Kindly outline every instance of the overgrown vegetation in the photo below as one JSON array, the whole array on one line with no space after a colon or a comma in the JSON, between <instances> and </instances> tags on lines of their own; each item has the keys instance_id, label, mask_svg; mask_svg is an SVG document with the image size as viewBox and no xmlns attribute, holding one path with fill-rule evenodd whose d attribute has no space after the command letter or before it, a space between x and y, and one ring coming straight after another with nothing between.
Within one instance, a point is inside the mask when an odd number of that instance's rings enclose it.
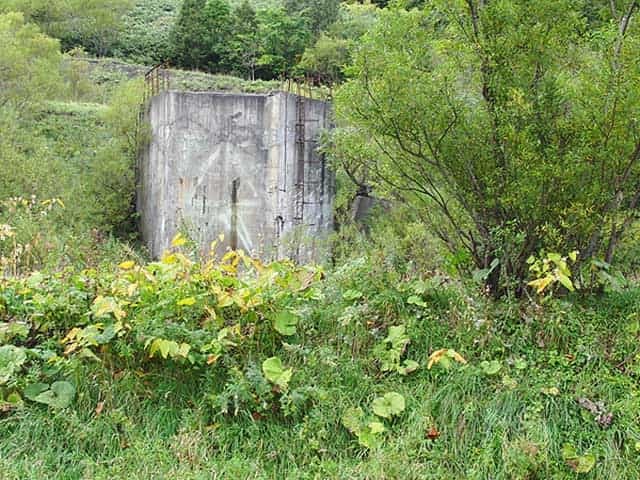
<instances>
[{"instance_id":1,"label":"overgrown vegetation","mask_svg":"<svg viewBox=\"0 0 640 480\"><path fill-rule=\"evenodd\" d=\"M13 0L0 5L0 166L0 470L2 479L200 478L640 479L640 290L637 283L636 160L638 2L439 2L195 2L48 2ZM149 135L140 115L144 66L110 59L87 59L87 52L153 63L175 54L181 44L184 66L258 79L250 82L230 76L175 70L171 80L176 88L271 91L280 83L258 80L306 71L325 84L346 81L337 94L339 129L326 142L338 172L337 230L326 265L302 266L283 260L268 262L212 246L208 256L180 234L160 260L148 259L136 236L134 161ZM356 194L383 197L364 224L353 221L352 201Z\"/></svg>"},{"instance_id":2,"label":"overgrown vegetation","mask_svg":"<svg viewBox=\"0 0 640 480\"><path fill-rule=\"evenodd\" d=\"M638 22L628 22L638 6L633 2L614 12L598 27L589 26L582 2L551 1L546 3L492 2L488 4L439 2L422 11L388 10L364 39L352 71L353 79L340 91L337 108L348 127L336 141L351 157L351 170L366 168L373 182L413 205L449 248L468 257L466 264L485 271L487 287L497 296L511 289L520 293L528 272L527 259L542 252L579 251L582 265L595 257L613 264L617 245L637 217L640 145L637 133L638 91Z\"/></svg>"}]
</instances>

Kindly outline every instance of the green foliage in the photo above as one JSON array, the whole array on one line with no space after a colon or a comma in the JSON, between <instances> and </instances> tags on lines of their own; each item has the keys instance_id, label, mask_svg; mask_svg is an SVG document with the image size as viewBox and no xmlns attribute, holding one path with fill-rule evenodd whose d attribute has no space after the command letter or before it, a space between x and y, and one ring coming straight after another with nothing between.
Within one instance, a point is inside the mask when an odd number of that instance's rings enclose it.
<instances>
[{"instance_id":1,"label":"green foliage","mask_svg":"<svg viewBox=\"0 0 640 480\"><path fill-rule=\"evenodd\" d=\"M61 90L62 85L60 64L62 59L59 49L59 43L43 34L35 25L26 23L22 15L17 13L0 14L0 40L3 46L0 56L0 110L4 119L0 120L4 137L6 132L10 132L12 128L10 124L18 121L13 112L18 110L23 111L28 107L32 107L44 99L55 97Z\"/></svg>"},{"instance_id":2,"label":"green foliage","mask_svg":"<svg viewBox=\"0 0 640 480\"><path fill-rule=\"evenodd\" d=\"M25 362L26 360L26 354L23 348L16 347L12 345L4 345L0 347L0 385L8 383Z\"/></svg>"},{"instance_id":3,"label":"green foliage","mask_svg":"<svg viewBox=\"0 0 640 480\"><path fill-rule=\"evenodd\" d=\"M361 446L370 449L374 449L380 446L382 442L382 435L386 430L383 424L375 420L367 419L362 409L358 407L347 410L342 417L342 423L352 434L356 435Z\"/></svg>"},{"instance_id":4,"label":"green foliage","mask_svg":"<svg viewBox=\"0 0 640 480\"><path fill-rule=\"evenodd\" d=\"M227 46L226 61L228 68L232 71L252 80L256 79L256 71L258 59L260 52L260 39L258 33L258 20L256 11L248 0L244 0L241 4L236 7L233 12L233 21L232 34Z\"/></svg>"},{"instance_id":5,"label":"green foliage","mask_svg":"<svg viewBox=\"0 0 640 480\"><path fill-rule=\"evenodd\" d=\"M378 416L382 418L388 419L394 416L400 415L405 409L405 401L404 397L396 392L390 392L381 397L376 398L372 403L372 411Z\"/></svg>"},{"instance_id":6,"label":"green foliage","mask_svg":"<svg viewBox=\"0 0 640 480\"><path fill-rule=\"evenodd\" d=\"M350 61L350 44L347 40L341 39L335 39L322 34L313 47L306 49L297 67L303 71L307 77L311 77L323 83L330 84L334 84L343 79L342 69Z\"/></svg>"},{"instance_id":7,"label":"green foliage","mask_svg":"<svg viewBox=\"0 0 640 480\"><path fill-rule=\"evenodd\" d=\"M133 80L122 85L114 92L113 99L102 117L110 139L101 146L91 172L93 182L91 186L90 195L99 200L102 208L96 212L96 221L103 225L109 225L114 233L124 236L128 233L135 231L135 165L143 147L149 138L148 125L142 122L140 112L144 89L142 80Z\"/></svg>"},{"instance_id":8,"label":"green foliage","mask_svg":"<svg viewBox=\"0 0 640 480\"><path fill-rule=\"evenodd\" d=\"M212 72L220 71L225 50L230 34L229 30L231 9L228 3L224 0L184 0L172 34L172 63L188 69L205 70Z\"/></svg>"},{"instance_id":9,"label":"green foliage","mask_svg":"<svg viewBox=\"0 0 640 480\"><path fill-rule=\"evenodd\" d=\"M133 168L139 141L144 138L145 130L137 121L142 88L136 87L121 88L111 108L93 104L73 104L53 103L34 109L32 122L25 123L14 120L0 138L0 157L3 167L0 171L0 224L11 226L11 239L0 240L0 257L13 258L10 267L6 261L0 266L0 270L14 273L49 267L61 267L81 261L85 264L102 261L98 252L123 248L108 237L112 232L126 237L131 231L134 218L131 214L135 186ZM47 170L56 174L41 175L45 165ZM11 117L4 117L1 121L11 122Z\"/></svg>"},{"instance_id":10,"label":"green foliage","mask_svg":"<svg viewBox=\"0 0 640 480\"><path fill-rule=\"evenodd\" d=\"M340 0L284 0L284 7L292 16L299 15L307 22L313 34L316 35L330 27L338 18L340 10Z\"/></svg>"},{"instance_id":11,"label":"green foliage","mask_svg":"<svg viewBox=\"0 0 640 480\"><path fill-rule=\"evenodd\" d=\"M362 4L348 4L342 3L335 23L323 31L312 46L307 48L297 67L302 72L308 77L312 78L317 82L329 84L340 83L345 79L344 70L351 62L353 51L358 48L361 37L374 25L377 20L378 9L373 5L368 3Z\"/></svg>"},{"instance_id":12,"label":"green foliage","mask_svg":"<svg viewBox=\"0 0 640 480\"><path fill-rule=\"evenodd\" d=\"M286 311L281 312L277 313L274 319L274 329L279 333L284 336L290 336L296 334L296 327L300 319L294 314L290 312Z\"/></svg>"},{"instance_id":13,"label":"green foliage","mask_svg":"<svg viewBox=\"0 0 640 480\"><path fill-rule=\"evenodd\" d=\"M308 305L317 295L314 284L320 273L312 269L296 267L286 261L265 265L239 252L228 252L218 261L195 263L178 251L165 255L161 261L142 266L132 261L121 262L116 271L86 271L68 278L41 275L6 279L0 286L0 318L4 320L19 315L28 320L27 336L30 340L42 334L52 338L57 337L65 349L56 357L58 362L96 361L137 363L142 369L148 360L176 362L192 366L206 376L212 368L228 378L220 384L224 389L213 404L219 406L227 403L225 393L240 388L263 390L257 376L240 381L242 369L253 372L250 367L254 354L266 357L262 365L264 378L278 390L265 389L261 398L270 404L278 401L284 413L293 415L318 393L313 388L289 389L293 370L284 368L281 358L273 355L281 349L276 342L280 335L295 335L299 318L289 313L303 302ZM67 390L54 383L51 387L37 392L25 390L26 398L59 407L68 401ZM24 357L14 355L6 362L7 380L24 362ZM248 392L243 408L256 409ZM174 240L175 249L186 243L181 236Z\"/></svg>"},{"instance_id":14,"label":"green foliage","mask_svg":"<svg viewBox=\"0 0 640 480\"><path fill-rule=\"evenodd\" d=\"M69 50L79 46L96 55L102 56L108 53L115 43L122 27L121 18L132 6L132 0L8 0L0 10L23 12L26 18L31 22L37 23L47 34L61 40L64 50Z\"/></svg>"},{"instance_id":15,"label":"green foliage","mask_svg":"<svg viewBox=\"0 0 640 480\"><path fill-rule=\"evenodd\" d=\"M571 278L572 274L569 268L569 261L576 263L579 252L575 251L564 257L556 253L548 253L544 259L537 259L532 256L526 261L530 265L529 270L535 278L527 284L536 289L536 293L541 294L550 286L556 283L561 284L567 291L574 291L576 288Z\"/></svg>"},{"instance_id":16,"label":"green foliage","mask_svg":"<svg viewBox=\"0 0 640 480\"><path fill-rule=\"evenodd\" d=\"M125 58L129 61L149 65L157 64L168 59L170 55L171 43L171 34L180 9L181 0L138 0L133 7L122 19L122 27L113 50L113 55L120 58Z\"/></svg>"},{"instance_id":17,"label":"green foliage","mask_svg":"<svg viewBox=\"0 0 640 480\"><path fill-rule=\"evenodd\" d=\"M374 348L374 356L380 363L380 369L383 373L391 371L406 375L414 371L419 368L419 364L412 360L406 360L402 361L402 357L405 352L407 346L411 340L405 332L406 329L404 325L394 326L389 327L388 334L384 340Z\"/></svg>"},{"instance_id":18,"label":"green foliage","mask_svg":"<svg viewBox=\"0 0 640 480\"><path fill-rule=\"evenodd\" d=\"M289 15L284 8L270 8L258 11L258 36L261 46L260 54L257 61L257 71L262 78L276 78L289 75L303 53L310 39L310 33L303 18Z\"/></svg>"},{"instance_id":19,"label":"green foliage","mask_svg":"<svg viewBox=\"0 0 640 480\"><path fill-rule=\"evenodd\" d=\"M506 2L431 2L422 10L405 11L398 8L380 11L380 21L364 38L350 73L352 80L338 93L336 111L347 127L337 143L340 152L365 165L379 190L411 204L453 253L464 249L477 269L488 269L496 259L500 262L485 281L494 296L509 291L522 293L528 272L526 259L540 251L580 251L583 262L597 255L611 261L618 242L633 220L639 198L634 180L640 167L634 119L640 100L637 81L640 65L637 54L638 22L625 23L622 17L597 29L589 28L580 3L551 1L534 4L514 0Z\"/></svg>"},{"instance_id":20,"label":"green foliage","mask_svg":"<svg viewBox=\"0 0 640 480\"><path fill-rule=\"evenodd\" d=\"M239 252L225 252L222 257L193 261L188 238L176 237L171 252L149 264L134 250L109 238L109 232L129 233L132 159L147 132L138 122L140 85L124 86L126 77L144 72L144 67L105 61L64 64L63 81L75 102L112 99L110 106L82 103L42 102L37 92L23 94L28 111L3 110L0 141L0 436L0 469L3 478L310 478L510 478L638 478L640 340L640 300L633 261L624 267L627 278L620 282L614 265L598 260L584 264L546 252L568 252L558 231L542 229L551 246L534 249L533 276L565 276L583 289L589 274L607 287L597 296L492 301L454 275L456 268L486 279L508 267L509 250L478 268L470 253L457 247L444 254L414 208L393 204L377 212L362 233L350 225L339 233L333 267L326 272L281 261L266 265ZM441 35L457 28L443 17L430 19L434 6L457 9L458 3L429 2L417 25L407 29L401 12L397 25L369 5L349 5L371 9L375 16L351 19L354 33L380 13L387 31L370 33L363 42L367 61L376 66L383 56L422 55L419 63L396 63L400 99L404 108L424 105L419 74L452 64L472 53L433 41L433 19ZM269 91L278 84L175 71L172 82L178 88ZM606 31L625 5L613 1L617 14L607 14L611 1L578 5L588 26ZM349 148L344 162L380 155L373 134L363 143L356 124L344 132ZM264 45L231 61L229 41L220 67L250 76ZM496 24L483 24L490 34L520 18L519 2L483 2L501 14ZM266 1L254 13L245 3L244 42L250 43ZM357 36L333 26L325 37L357 47ZM425 44L395 41L395 36L423 29L430 35ZM502 242L518 237L518 222L492 232ZM472 69L452 83L462 92L477 82ZM521 43L496 46L528 56L526 36ZM356 172L366 185L378 164L372 162ZM580 169L557 187L567 190L585 174ZM377 34L392 41L378 43L385 52L365 50ZM569 222L581 222L591 214L576 207ZM433 125L413 109L414 128ZM480 140L470 116L464 138ZM465 150L450 150L452 162L471 157ZM635 242L628 236L624 258L634 258ZM393 74L371 77L374 91ZM500 76L522 74L499 64ZM149 1L149 10L130 22L157 15ZM527 141L527 123L513 122ZM542 161L553 180L557 165ZM464 102L483 103L479 95L467 95ZM531 22L524 21L522 35L532 35ZM355 191L344 189L342 206ZM529 183L524 185L523 196L531 200ZM407 83L416 101L408 102ZM473 141L464 148L482 151ZM585 113L572 104L571 114ZM433 56L433 47L448 53ZM571 55L593 52L589 47Z\"/></svg>"},{"instance_id":21,"label":"green foliage","mask_svg":"<svg viewBox=\"0 0 640 480\"><path fill-rule=\"evenodd\" d=\"M593 454L582 455L584 456L578 455L574 446L570 444L565 444L562 449L562 457L571 469L577 473L588 473L592 470L596 463L596 459Z\"/></svg>"},{"instance_id":22,"label":"green foliage","mask_svg":"<svg viewBox=\"0 0 640 480\"><path fill-rule=\"evenodd\" d=\"M341 418L342 425L357 437L360 445L368 449L372 449L379 448L382 444L382 434L388 430L384 424L374 417L368 417L360 407L346 409ZM371 409L376 416L383 419L389 419L402 413L405 409L405 400L403 396L396 392L389 392L383 396L374 399L371 405Z\"/></svg>"},{"instance_id":23,"label":"green foliage","mask_svg":"<svg viewBox=\"0 0 640 480\"><path fill-rule=\"evenodd\" d=\"M61 409L70 406L75 396L75 388L71 383L64 381L58 381L49 385L41 383L32 384L25 388L24 393L25 397L35 402L47 405L51 407Z\"/></svg>"},{"instance_id":24,"label":"green foliage","mask_svg":"<svg viewBox=\"0 0 640 480\"><path fill-rule=\"evenodd\" d=\"M266 379L277 387L282 390L286 390L291 379L293 372L293 368L285 369L280 358L276 357L272 357L265 360L262 364L262 370Z\"/></svg>"}]
</instances>

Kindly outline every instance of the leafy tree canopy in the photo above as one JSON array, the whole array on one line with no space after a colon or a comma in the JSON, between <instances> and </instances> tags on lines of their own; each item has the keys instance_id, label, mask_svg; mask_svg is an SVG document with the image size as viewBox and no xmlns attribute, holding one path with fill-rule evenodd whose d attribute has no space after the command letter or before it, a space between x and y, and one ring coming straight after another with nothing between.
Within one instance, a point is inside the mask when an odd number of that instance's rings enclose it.
<instances>
[{"instance_id":1,"label":"leafy tree canopy","mask_svg":"<svg viewBox=\"0 0 640 480\"><path fill-rule=\"evenodd\" d=\"M25 23L23 15L19 13L0 14L0 41L3 47L0 51L0 107L7 107L15 109L23 109L31 105L48 98L54 97L61 87L60 63L62 58L60 52L59 42L44 35L36 25Z\"/></svg>"},{"instance_id":2,"label":"leafy tree canopy","mask_svg":"<svg viewBox=\"0 0 640 480\"><path fill-rule=\"evenodd\" d=\"M337 112L342 122L351 126L337 135L338 154L350 160L350 169L366 169L381 188L413 204L451 250L477 268L495 295L515 286L519 291L527 274L527 259L542 250L568 252L578 249L583 261L598 255L611 263L618 241L637 216L640 199L640 55L640 34L637 1L618 2L616 21L594 25L586 14L588 2L557 0L442 1L431 0L423 10L406 11L397 7L382 11L379 24L364 37L350 72L352 78L337 96Z\"/></svg>"}]
</instances>

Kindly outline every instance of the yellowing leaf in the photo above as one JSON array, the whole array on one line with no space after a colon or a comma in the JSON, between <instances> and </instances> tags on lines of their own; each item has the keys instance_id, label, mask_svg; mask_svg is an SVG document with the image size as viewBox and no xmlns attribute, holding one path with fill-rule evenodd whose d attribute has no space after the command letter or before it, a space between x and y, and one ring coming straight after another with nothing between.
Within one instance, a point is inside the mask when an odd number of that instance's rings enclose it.
<instances>
[{"instance_id":1,"label":"yellowing leaf","mask_svg":"<svg viewBox=\"0 0 640 480\"><path fill-rule=\"evenodd\" d=\"M196 301L195 297L188 297L177 302L177 305L180 306L191 306L195 304L197 302Z\"/></svg>"},{"instance_id":2,"label":"yellowing leaf","mask_svg":"<svg viewBox=\"0 0 640 480\"><path fill-rule=\"evenodd\" d=\"M528 285L536 289L536 293L540 294L541 293L552 283L553 279L554 278L550 275L549 275L542 278L534 280L528 283Z\"/></svg>"},{"instance_id":3,"label":"yellowing leaf","mask_svg":"<svg viewBox=\"0 0 640 480\"><path fill-rule=\"evenodd\" d=\"M112 297L105 297L101 295L96 298L92 306L92 312L96 318L106 317L108 314L112 314L117 320L121 320L126 317L126 313L116 299Z\"/></svg>"},{"instance_id":4,"label":"yellowing leaf","mask_svg":"<svg viewBox=\"0 0 640 480\"><path fill-rule=\"evenodd\" d=\"M439 363L446 358L450 358L462 364L466 364L467 362L459 353L452 349L441 349L434 352L430 355L427 367L429 370L435 364Z\"/></svg>"},{"instance_id":5,"label":"yellowing leaf","mask_svg":"<svg viewBox=\"0 0 640 480\"><path fill-rule=\"evenodd\" d=\"M183 233L178 233L173 239L171 243L172 247L179 247L183 246L187 243L187 239L181 234Z\"/></svg>"},{"instance_id":6,"label":"yellowing leaf","mask_svg":"<svg viewBox=\"0 0 640 480\"><path fill-rule=\"evenodd\" d=\"M170 265L177 263L178 259L176 255L174 254L166 254L162 257L161 261L163 264Z\"/></svg>"},{"instance_id":7,"label":"yellowing leaf","mask_svg":"<svg viewBox=\"0 0 640 480\"><path fill-rule=\"evenodd\" d=\"M126 261L119 264L119 268L123 270L128 270L132 269L135 265L135 262L133 261Z\"/></svg>"},{"instance_id":8,"label":"yellowing leaf","mask_svg":"<svg viewBox=\"0 0 640 480\"><path fill-rule=\"evenodd\" d=\"M221 292L218 296L218 307L223 308L228 307L234 304L234 300L232 296L225 292Z\"/></svg>"},{"instance_id":9,"label":"yellowing leaf","mask_svg":"<svg viewBox=\"0 0 640 480\"><path fill-rule=\"evenodd\" d=\"M163 359L181 357L186 358L191 348L189 344L184 343L180 344L174 341L156 338L149 344L149 357L153 358L156 353L159 352Z\"/></svg>"}]
</instances>

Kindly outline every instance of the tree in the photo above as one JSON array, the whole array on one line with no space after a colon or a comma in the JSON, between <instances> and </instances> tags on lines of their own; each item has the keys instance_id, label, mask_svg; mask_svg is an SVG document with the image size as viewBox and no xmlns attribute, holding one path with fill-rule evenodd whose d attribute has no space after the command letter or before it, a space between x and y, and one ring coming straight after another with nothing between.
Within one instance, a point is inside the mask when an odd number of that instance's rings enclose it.
<instances>
[{"instance_id":1,"label":"tree","mask_svg":"<svg viewBox=\"0 0 640 480\"><path fill-rule=\"evenodd\" d=\"M377 21L378 8L372 4L341 4L340 13L338 19L326 32L322 33L313 46L307 48L297 68L303 71L307 77L311 77L322 83L334 84L344 80L344 67L350 63L352 52L357 46L360 39Z\"/></svg>"},{"instance_id":2,"label":"tree","mask_svg":"<svg viewBox=\"0 0 640 480\"><path fill-rule=\"evenodd\" d=\"M23 15L19 13L9 13L0 16L0 41L3 47L0 51L0 108L7 108L15 110L24 110L29 107L44 99L54 97L62 89L61 71L60 67L62 58L58 41L50 38L43 34L36 25L25 23Z\"/></svg>"},{"instance_id":3,"label":"tree","mask_svg":"<svg viewBox=\"0 0 640 480\"><path fill-rule=\"evenodd\" d=\"M289 75L301 57L311 37L305 21L299 16L291 16L282 8L268 8L257 12L257 16L259 24L258 36L261 48L261 54L258 60L258 73L261 78L270 79Z\"/></svg>"},{"instance_id":4,"label":"tree","mask_svg":"<svg viewBox=\"0 0 640 480\"><path fill-rule=\"evenodd\" d=\"M310 29L314 36L318 36L323 31L324 31L337 20L340 8L340 0L285 0L284 5L287 12L292 16L300 16L307 21Z\"/></svg>"},{"instance_id":5,"label":"tree","mask_svg":"<svg viewBox=\"0 0 640 480\"><path fill-rule=\"evenodd\" d=\"M0 8L6 11L21 11L29 22L37 23L47 35L60 39L64 51L80 46L95 55L102 56L110 52L116 41L120 32L122 24L122 16L132 8L132 0L8 0L5 6Z\"/></svg>"},{"instance_id":6,"label":"tree","mask_svg":"<svg viewBox=\"0 0 640 480\"><path fill-rule=\"evenodd\" d=\"M171 33L178 16L181 2L177 0L146 0L142 2L137 2L133 9L122 19L122 27L114 49L114 55L121 58L125 58L134 62L150 65L160 63L168 58L171 37Z\"/></svg>"},{"instance_id":7,"label":"tree","mask_svg":"<svg viewBox=\"0 0 640 480\"><path fill-rule=\"evenodd\" d=\"M298 66L305 74L305 76L310 77L323 84L333 84L337 83L343 79L343 67L349 61L350 55L349 49L350 45L348 41L340 38L333 38L323 34L320 37L313 47L307 49L304 54Z\"/></svg>"},{"instance_id":8,"label":"tree","mask_svg":"<svg viewBox=\"0 0 640 480\"><path fill-rule=\"evenodd\" d=\"M249 78L255 81L256 70L260 49L258 34L258 20L256 11L248 0L244 0L233 12L233 21L232 32L228 50L226 63L231 71Z\"/></svg>"},{"instance_id":9,"label":"tree","mask_svg":"<svg viewBox=\"0 0 640 480\"><path fill-rule=\"evenodd\" d=\"M445 1L434 0L422 11L382 10L380 23L363 39L350 72L352 79L338 94L336 109L341 122L347 125L335 139L353 165L364 164L381 189L412 204L452 252L465 252L495 296L513 288L521 293L528 271L527 258L544 250L567 253L578 248L582 261L598 256L611 264L619 240L638 217L640 198L640 55L640 34L637 19L639 1L618 2L617 22L591 27L585 13L585 2L558 0Z\"/></svg>"},{"instance_id":10,"label":"tree","mask_svg":"<svg viewBox=\"0 0 640 480\"><path fill-rule=\"evenodd\" d=\"M172 44L173 48L172 61L175 65L190 69L200 69L212 72L221 71L226 52L227 44L230 37L230 18L231 10L229 4L224 0L185 0L181 8L172 36Z\"/></svg>"}]
</instances>

